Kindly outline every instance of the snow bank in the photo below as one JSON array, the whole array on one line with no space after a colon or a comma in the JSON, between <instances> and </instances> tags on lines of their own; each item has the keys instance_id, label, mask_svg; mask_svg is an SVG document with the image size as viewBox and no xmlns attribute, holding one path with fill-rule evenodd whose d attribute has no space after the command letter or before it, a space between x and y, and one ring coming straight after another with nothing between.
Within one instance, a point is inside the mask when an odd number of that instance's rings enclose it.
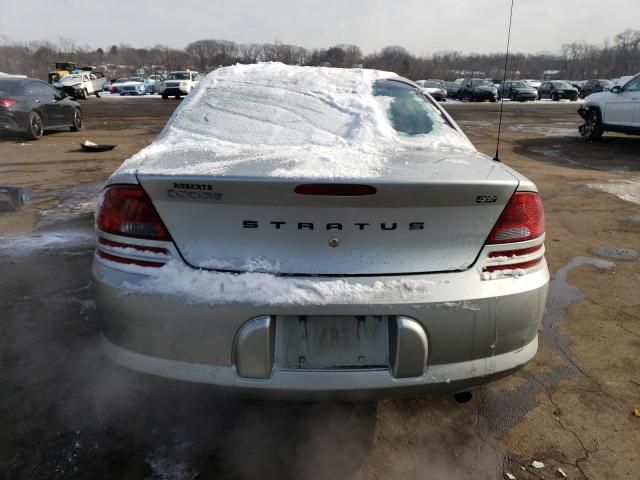
<instances>
[{"instance_id":1,"label":"snow bank","mask_svg":"<svg viewBox=\"0 0 640 480\"><path fill-rule=\"evenodd\" d=\"M426 112L434 124L431 133L411 136L397 132L392 126L388 112L390 97L373 95L373 85L376 80L394 77L394 73L371 70L289 66L279 63L262 63L253 65L237 65L216 70L205 77L175 112L156 141L129 159L117 172L160 174L207 174L222 175L231 168L245 162L258 162L267 166L266 175L275 177L348 178L374 177L384 172L389 155L407 150L424 149L475 151L468 139L446 124L436 107L425 103ZM198 152L198 160L191 160L189 152Z\"/></svg>"},{"instance_id":2,"label":"snow bank","mask_svg":"<svg viewBox=\"0 0 640 480\"><path fill-rule=\"evenodd\" d=\"M198 270L185 266L181 261L168 262L164 267L153 269L128 265L124 267L128 271L149 276L134 283L129 281L123 285L124 292L160 295L177 298L187 303L221 304L232 303L242 303L256 305L307 305L379 303L384 302L424 302L426 296L432 293L436 283L430 281L405 279L399 280L378 281L368 284L328 279L301 279L293 277L281 277L270 274L249 272L240 274L224 273ZM123 269L123 265L117 263L117 268Z\"/></svg>"}]
</instances>

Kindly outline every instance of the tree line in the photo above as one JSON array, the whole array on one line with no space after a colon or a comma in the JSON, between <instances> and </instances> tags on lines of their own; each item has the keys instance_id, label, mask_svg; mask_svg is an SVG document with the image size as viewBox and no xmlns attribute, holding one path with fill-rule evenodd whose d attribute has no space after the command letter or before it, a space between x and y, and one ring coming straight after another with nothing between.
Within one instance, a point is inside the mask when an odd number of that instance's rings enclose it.
<instances>
[{"instance_id":1,"label":"tree line","mask_svg":"<svg viewBox=\"0 0 640 480\"><path fill-rule=\"evenodd\" d=\"M60 38L55 41L14 42L5 36L0 36L0 72L26 75L45 80L55 61L74 61L81 65L95 65L112 78L132 75L142 67L146 73L191 68L205 73L219 67L240 63L254 63L262 61L275 61L295 65L346 67L360 66L391 71L415 80L430 78L449 80L466 76L502 79L504 64L504 53L465 53L454 51L437 52L427 56L416 56L401 46L387 46L366 56L357 45L341 44L315 50L279 42L242 44L227 40L205 39L191 42L183 50L160 45L148 48L135 48L127 44L113 45L105 49L76 44L72 39ZM614 36L613 42L606 41L599 44L578 42L562 45L558 52L543 52L531 54L515 53L510 55L507 76L511 78L533 78L537 79L558 78L577 80L591 78L613 78L640 72L640 30L628 29Z\"/></svg>"}]
</instances>

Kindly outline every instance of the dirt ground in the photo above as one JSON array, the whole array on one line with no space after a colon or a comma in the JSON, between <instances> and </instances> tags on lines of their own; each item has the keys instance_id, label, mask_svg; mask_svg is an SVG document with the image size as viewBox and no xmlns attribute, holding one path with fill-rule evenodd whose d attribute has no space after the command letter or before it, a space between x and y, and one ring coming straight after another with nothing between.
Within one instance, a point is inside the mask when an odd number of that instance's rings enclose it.
<instances>
[{"instance_id":1,"label":"dirt ground","mask_svg":"<svg viewBox=\"0 0 640 480\"><path fill-rule=\"evenodd\" d=\"M541 334L541 347L535 359L518 373L475 392L470 402L459 404L450 396L371 403L299 403L247 400L225 396L209 387L168 381L125 371L104 359L96 347L98 331L90 272L92 253L91 225L95 197L107 176L126 158L152 141L179 102L174 100L102 98L84 101L86 130L49 134L36 143L9 138L0 139L0 185L22 185L30 198L20 211L0 215L0 478L9 479L270 479L501 479L509 472L519 479L562 478L559 468L571 479L640 479L640 419L632 414L640 405L640 204L640 165L640 137L608 135L599 143L587 144L577 136L577 105L567 102L505 103L500 158L538 183L546 211L547 257L553 278ZM480 150L494 156L497 127L497 104L447 104L447 108ZM80 153L78 143L85 140L119 144L111 153ZM543 461L544 469L532 468L532 460Z\"/></svg>"}]
</instances>

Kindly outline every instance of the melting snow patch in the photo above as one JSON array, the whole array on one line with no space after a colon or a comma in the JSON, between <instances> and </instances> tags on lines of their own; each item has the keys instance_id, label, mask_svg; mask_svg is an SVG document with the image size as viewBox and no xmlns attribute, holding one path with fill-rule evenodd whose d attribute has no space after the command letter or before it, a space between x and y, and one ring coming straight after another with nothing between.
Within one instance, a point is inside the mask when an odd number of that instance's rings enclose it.
<instances>
[{"instance_id":1,"label":"melting snow patch","mask_svg":"<svg viewBox=\"0 0 640 480\"><path fill-rule=\"evenodd\" d=\"M34 232L30 234L0 237L0 255L21 255L42 254L51 251L66 249L72 249L89 248L93 247L94 241L94 233L85 231L47 231L45 232Z\"/></svg>"},{"instance_id":2,"label":"melting snow patch","mask_svg":"<svg viewBox=\"0 0 640 480\"><path fill-rule=\"evenodd\" d=\"M493 280L505 278L510 277L517 278L526 274L525 269L506 269L504 270L498 270L491 272L482 272L481 276L482 280Z\"/></svg>"},{"instance_id":3,"label":"melting snow patch","mask_svg":"<svg viewBox=\"0 0 640 480\"><path fill-rule=\"evenodd\" d=\"M432 293L436 283L425 280L399 280L377 281L368 284L327 279L305 279L277 276L265 273L245 273L237 274L195 270L178 262L169 262L163 267L156 269L132 266L117 265L118 269L123 269L148 276L134 283L128 282L122 286L130 293L151 294L176 297L188 303L220 304L229 303L247 303L255 305L310 305L394 302L422 302L426 296Z\"/></svg>"},{"instance_id":4,"label":"melting snow patch","mask_svg":"<svg viewBox=\"0 0 640 480\"><path fill-rule=\"evenodd\" d=\"M637 204L640 204L640 177L628 179L613 180L603 184L588 184L587 186L592 189L612 194L625 201Z\"/></svg>"}]
</instances>

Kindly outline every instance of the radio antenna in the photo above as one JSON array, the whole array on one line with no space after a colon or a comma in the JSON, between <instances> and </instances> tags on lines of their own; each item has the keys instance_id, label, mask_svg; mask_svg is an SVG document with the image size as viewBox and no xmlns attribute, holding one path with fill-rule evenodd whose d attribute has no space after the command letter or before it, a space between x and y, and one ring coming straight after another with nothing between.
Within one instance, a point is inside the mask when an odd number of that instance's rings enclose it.
<instances>
[{"instance_id":1,"label":"radio antenna","mask_svg":"<svg viewBox=\"0 0 640 480\"><path fill-rule=\"evenodd\" d=\"M508 30L507 43L503 76L502 93L501 98L499 118L498 132L496 150L495 156L493 160L500 162L499 154L499 150L501 129L502 118L503 114L504 96L504 86L506 79L508 64L509 52L510 40L512 21L513 12L514 0L511 1Z\"/></svg>"}]
</instances>

